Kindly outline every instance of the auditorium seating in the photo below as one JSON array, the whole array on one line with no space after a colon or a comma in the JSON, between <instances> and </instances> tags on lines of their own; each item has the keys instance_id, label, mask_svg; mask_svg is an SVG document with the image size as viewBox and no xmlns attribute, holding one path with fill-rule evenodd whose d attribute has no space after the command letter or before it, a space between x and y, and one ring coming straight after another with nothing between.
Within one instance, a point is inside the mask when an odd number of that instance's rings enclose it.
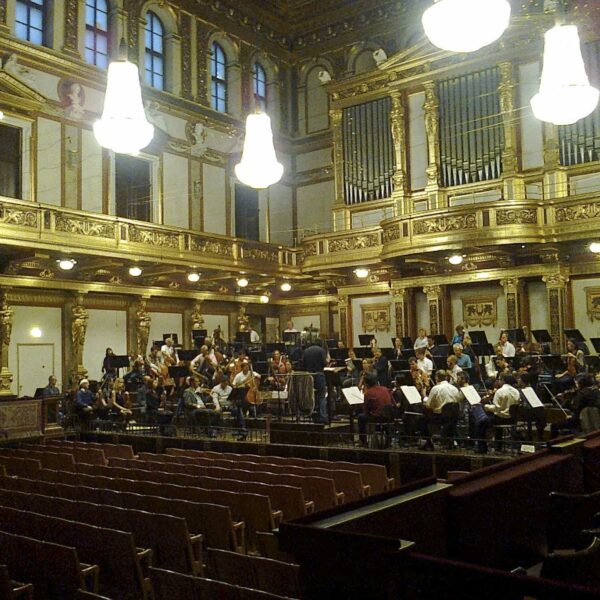
<instances>
[{"instance_id":1,"label":"auditorium seating","mask_svg":"<svg viewBox=\"0 0 600 600\"><path fill-rule=\"evenodd\" d=\"M541 572L541 576L548 579L566 582L575 583L593 588L600 588L600 538L594 537L588 547L581 550L576 550L568 552L553 553L545 557Z\"/></svg>"},{"instance_id":2,"label":"auditorium seating","mask_svg":"<svg viewBox=\"0 0 600 600\"><path fill-rule=\"evenodd\" d=\"M549 550L582 548L582 531L591 529L596 526L594 519L596 513L600 512L600 491L589 494L569 494L553 492L549 496L549 507L547 534Z\"/></svg>"},{"instance_id":3,"label":"auditorium seating","mask_svg":"<svg viewBox=\"0 0 600 600\"><path fill-rule=\"evenodd\" d=\"M6 600L29 599L33 599L33 587L31 583L26 584L12 580L11 580L8 567L0 564L0 597Z\"/></svg>"}]
</instances>

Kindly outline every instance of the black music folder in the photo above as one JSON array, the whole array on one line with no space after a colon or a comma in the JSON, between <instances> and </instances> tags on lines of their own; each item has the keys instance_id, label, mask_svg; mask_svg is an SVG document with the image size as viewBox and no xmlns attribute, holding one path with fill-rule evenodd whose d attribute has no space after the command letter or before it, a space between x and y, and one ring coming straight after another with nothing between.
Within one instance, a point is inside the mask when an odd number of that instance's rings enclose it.
<instances>
[{"instance_id":1,"label":"black music folder","mask_svg":"<svg viewBox=\"0 0 600 600\"><path fill-rule=\"evenodd\" d=\"M578 343L582 343L586 341L580 330L576 329L565 329L563 331L567 339L572 340Z\"/></svg>"},{"instance_id":2,"label":"black music folder","mask_svg":"<svg viewBox=\"0 0 600 600\"><path fill-rule=\"evenodd\" d=\"M508 338L513 344L518 342L525 343L526 339L525 334L522 328L517 328L513 329L509 329L505 330L506 334L507 334Z\"/></svg>"},{"instance_id":3,"label":"black music folder","mask_svg":"<svg viewBox=\"0 0 600 600\"><path fill-rule=\"evenodd\" d=\"M359 343L363 346L369 346L371 342L375 337L373 334L359 334L358 336L359 340Z\"/></svg>"},{"instance_id":4,"label":"black music folder","mask_svg":"<svg viewBox=\"0 0 600 600\"><path fill-rule=\"evenodd\" d=\"M532 333L538 343L552 343L552 338L549 333L547 329L544 329L540 330L532 330Z\"/></svg>"}]
</instances>

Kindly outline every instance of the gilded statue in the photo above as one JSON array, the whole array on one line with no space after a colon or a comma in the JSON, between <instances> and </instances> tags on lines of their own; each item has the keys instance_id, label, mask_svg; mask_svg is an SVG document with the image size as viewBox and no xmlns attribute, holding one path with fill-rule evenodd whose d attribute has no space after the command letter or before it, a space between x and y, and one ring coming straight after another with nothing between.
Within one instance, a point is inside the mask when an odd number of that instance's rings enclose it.
<instances>
[{"instance_id":1,"label":"gilded statue","mask_svg":"<svg viewBox=\"0 0 600 600\"><path fill-rule=\"evenodd\" d=\"M202 304L199 302L195 303L191 314L192 330L199 330L203 329L204 325L204 321L202 313Z\"/></svg>"},{"instance_id":2,"label":"gilded statue","mask_svg":"<svg viewBox=\"0 0 600 600\"><path fill-rule=\"evenodd\" d=\"M249 319L246 314L246 310L245 306L241 305L238 314L237 318L238 324L238 332L246 332L250 330L249 323Z\"/></svg>"},{"instance_id":3,"label":"gilded statue","mask_svg":"<svg viewBox=\"0 0 600 600\"><path fill-rule=\"evenodd\" d=\"M71 309L72 313L72 339L74 355L76 358L78 364L81 364L87 328L87 322L89 318L88 312L83 305L83 299L81 296L77 296Z\"/></svg>"},{"instance_id":4,"label":"gilded statue","mask_svg":"<svg viewBox=\"0 0 600 600\"><path fill-rule=\"evenodd\" d=\"M0 332L3 346L7 348L10 344L14 311L10 306L9 307L5 294L2 299L2 302L0 310Z\"/></svg>"},{"instance_id":5,"label":"gilded statue","mask_svg":"<svg viewBox=\"0 0 600 600\"><path fill-rule=\"evenodd\" d=\"M150 331L151 317L147 309L147 300L144 298L140 298L136 313L136 324L137 346L137 355L145 356L147 348Z\"/></svg>"}]
</instances>

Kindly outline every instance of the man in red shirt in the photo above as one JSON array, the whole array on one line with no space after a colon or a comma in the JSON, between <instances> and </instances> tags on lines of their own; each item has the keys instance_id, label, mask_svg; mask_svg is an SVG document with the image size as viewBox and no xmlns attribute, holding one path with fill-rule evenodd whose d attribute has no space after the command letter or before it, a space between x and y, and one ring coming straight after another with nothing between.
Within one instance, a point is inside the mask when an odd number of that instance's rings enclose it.
<instances>
[{"instance_id":1,"label":"man in red shirt","mask_svg":"<svg viewBox=\"0 0 600 600\"><path fill-rule=\"evenodd\" d=\"M378 377L376 371L369 371L364 375L363 382L365 387L364 396L363 414L358 415L358 425L361 443L366 443L366 438L367 424L370 417L382 417L384 407L393 405L391 393L389 389L378 384Z\"/></svg>"}]
</instances>

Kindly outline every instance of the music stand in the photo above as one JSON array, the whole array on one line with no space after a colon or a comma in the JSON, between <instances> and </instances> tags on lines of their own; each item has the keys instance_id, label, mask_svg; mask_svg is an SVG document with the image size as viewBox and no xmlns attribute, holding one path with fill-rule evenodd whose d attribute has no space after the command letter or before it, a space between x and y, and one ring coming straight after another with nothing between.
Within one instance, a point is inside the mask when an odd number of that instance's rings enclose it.
<instances>
[{"instance_id":1,"label":"music stand","mask_svg":"<svg viewBox=\"0 0 600 600\"><path fill-rule=\"evenodd\" d=\"M191 335L194 346L199 347L203 345L205 339L208 335L208 331L205 329L199 330L192 330Z\"/></svg>"},{"instance_id":2,"label":"music stand","mask_svg":"<svg viewBox=\"0 0 600 600\"><path fill-rule=\"evenodd\" d=\"M236 342L243 344L250 344L251 340L251 332L247 331L249 332L237 332L236 335L236 339L235 337Z\"/></svg>"},{"instance_id":3,"label":"music stand","mask_svg":"<svg viewBox=\"0 0 600 600\"><path fill-rule=\"evenodd\" d=\"M600 354L600 338L590 338L590 342L591 341L594 348L597 353Z\"/></svg>"},{"instance_id":4,"label":"music stand","mask_svg":"<svg viewBox=\"0 0 600 600\"><path fill-rule=\"evenodd\" d=\"M413 342L411 337L402 337L402 348L405 349L412 349L413 347Z\"/></svg>"},{"instance_id":5,"label":"music stand","mask_svg":"<svg viewBox=\"0 0 600 600\"><path fill-rule=\"evenodd\" d=\"M349 352L347 348L334 348L329 351L329 353L331 358L336 361L345 361L348 357L348 352Z\"/></svg>"},{"instance_id":6,"label":"music stand","mask_svg":"<svg viewBox=\"0 0 600 600\"><path fill-rule=\"evenodd\" d=\"M363 346L368 346L372 343L370 342L376 337L372 334L359 334L358 336L360 345Z\"/></svg>"},{"instance_id":7,"label":"music stand","mask_svg":"<svg viewBox=\"0 0 600 600\"><path fill-rule=\"evenodd\" d=\"M163 340L154 340L152 343L153 348L154 347L156 347L160 350L164 343Z\"/></svg>"},{"instance_id":8,"label":"music stand","mask_svg":"<svg viewBox=\"0 0 600 600\"><path fill-rule=\"evenodd\" d=\"M560 355L542 355L541 358L543 364L550 372L554 373L560 370L564 370L564 364L562 359Z\"/></svg>"},{"instance_id":9,"label":"music stand","mask_svg":"<svg viewBox=\"0 0 600 600\"><path fill-rule=\"evenodd\" d=\"M176 333L164 333L162 334L163 342L164 344L168 338L172 339L174 347L179 345L178 338L178 334Z\"/></svg>"},{"instance_id":10,"label":"music stand","mask_svg":"<svg viewBox=\"0 0 600 600\"><path fill-rule=\"evenodd\" d=\"M295 332L288 332L284 331L282 334L282 338L285 343L292 345L299 345L299 341L301 338L301 333L297 331Z\"/></svg>"},{"instance_id":11,"label":"music stand","mask_svg":"<svg viewBox=\"0 0 600 600\"><path fill-rule=\"evenodd\" d=\"M372 358L372 352L370 347L357 347L354 351L357 358Z\"/></svg>"},{"instance_id":12,"label":"music stand","mask_svg":"<svg viewBox=\"0 0 600 600\"><path fill-rule=\"evenodd\" d=\"M196 350L179 350L178 353L179 359L183 361L190 361L197 357L198 355L198 351Z\"/></svg>"},{"instance_id":13,"label":"music stand","mask_svg":"<svg viewBox=\"0 0 600 600\"><path fill-rule=\"evenodd\" d=\"M509 340L513 344L518 342L522 343L526 343L526 338L524 332L521 328L516 328L514 329L509 329L505 330Z\"/></svg>"},{"instance_id":14,"label":"music stand","mask_svg":"<svg viewBox=\"0 0 600 600\"><path fill-rule=\"evenodd\" d=\"M352 362L355 368L360 372L362 369L362 360L356 359L352 359Z\"/></svg>"},{"instance_id":15,"label":"music stand","mask_svg":"<svg viewBox=\"0 0 600 600\"><path fill-rule=\"evenodd\" d=\"M439 335L434 335L433 338L435 345L438 346L449 345L449 342L445 334L437 334Z\"/></svg>"},{"instance_id":16,"label":"music stand","mask_svg":"<svg viewBox=\"0 0 600 600\"><path fill-rule=\"evenodd\" d=\"M231 394L229 395L229 399L230 405L235 406L241 410L242 407L246 399L248 388L244 387L236 387L238 388L233 388Z\"/></svg>"},{"instance_id":17,"label":"music stand","mask_svg":"<svg viewBox=\"0 0 600 600\"><path fill-rule=\"evenodd\" d=\"M568 340L572 340L577 343L581 343L585 342L585 338L584 337L578 329L565 329L563 331L565 335Z\"/></svg>"},{"instance_id":18,"label":"music stand","mask_svg":"<svg viewBox=\"0 0 600 600\"><path fill-rule=\"evenodd\" d=\"M130 364L130 360L129 356L125 355L114 355L109 357L109 365L111 369L117 369L117 377L119 377L119 370L122 368L129 368Z\"/></svg>"},{"instance_id":19,"label":"music stand","mask_svg":"<svg viewBox=\"0 0 600 600\"><path fill-rule=\"evenodd\" d=\"M284 353L286 349L284 343L276 342L278 343L269 343L265 344L265 351L271 353L278 351L281 353Z\"/></svg>"},{"instance_id":20,"label":"music stand","mask_svg":"<svg viewBox=\"0 0 600 600\"><path fill-rule=\"evenodd\" d=\"M326 345L328 349L338 348L337 347L337 339L326 339Z\"/></svg>"},{"instance_id":21,"label":"music stand","mask_svg":"<svg viewBox=\"0 0 600 600\"><path fill-rule=\"evenodd\" d=\"M552 344L553 340L549 333L545 328L541 330L532 330L532 333L538 343L543 344Z\"/></svg>"},{"instance_id":22,"label":"music stand","mask_svg":"<svg viewBox=\"0 0 600 600\"><path fill-rule=\"evenodd\" d=\"M485 331L481 331L469 331L468 335L471 339L473 345L486 345L489 343Z\"/></svg>"}]
</instances>

